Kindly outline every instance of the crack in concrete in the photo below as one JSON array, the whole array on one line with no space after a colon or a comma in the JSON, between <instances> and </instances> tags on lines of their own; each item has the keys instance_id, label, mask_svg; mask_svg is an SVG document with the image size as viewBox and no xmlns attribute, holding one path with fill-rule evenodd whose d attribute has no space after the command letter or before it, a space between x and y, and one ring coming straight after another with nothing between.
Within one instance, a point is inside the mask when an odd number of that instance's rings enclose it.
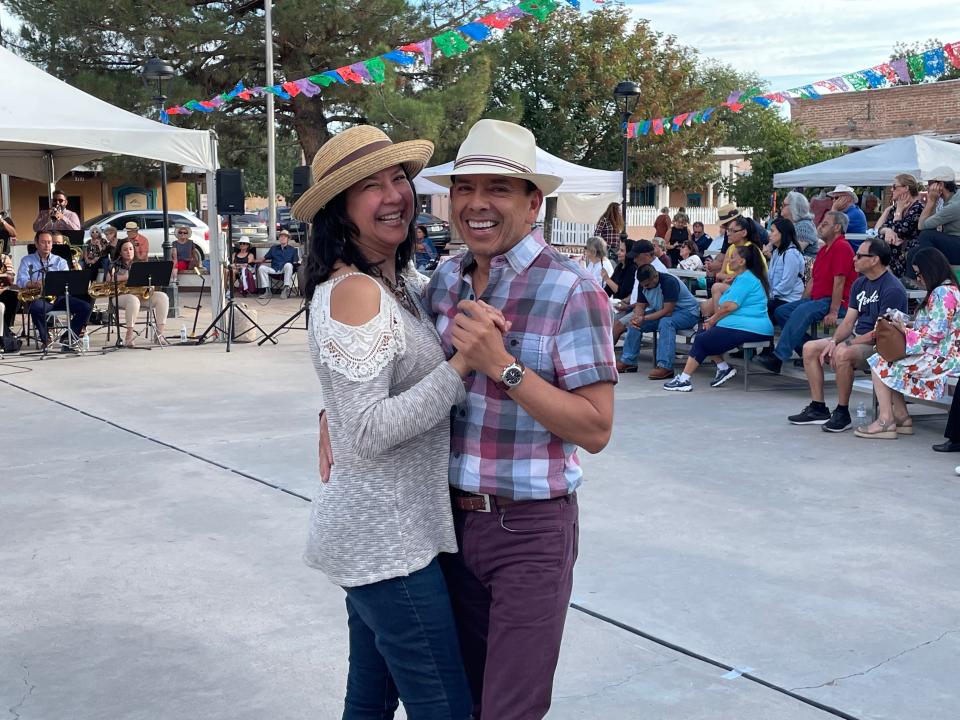
<instances>
[{"instance_id":1,"label":"crack in concrete","mask_svg":"<svg viewBox=\"0 0 960 720\"><path fill-rule=\"evenodd\" d=\"M21 666L24 671L24 675L23 682L26 688L19 702L15 705L7 709L14 716L14 720L20 720L20 715L19 711L31 695L36 686L29 682L30 675L28 667L25 663L21 663Z\"/></svg>"},{"instance_id":2,"label":"crack in concrete","mask_svg":"<svg viewBox=\"0 0 960 720\"><path fill-rule=\"evenodd\" d=\"M828 686L832 686L843 680L859 676L864 676L884 665L906 654L917 650L923 647L934 644L938 642L948 635L954 633L960 633L960 629L952 629L943 632L940 636L932 640L929 640L912 647L904 650L862 671L834 678L818 685L797 687L788 689L792 692L809 689L818 689Z\"/></svg>"},{"instance_id":3,"label":"crack in concrete","mask_svg":"<svg viewBox=\"0 0 960 720\"><path fill-rule=\"evenodd\" d=\"M679 659L672 659L665 662L657 664L630 674L622 680L604 685L595 692L583 694L563 695L554 696L556 700L586 699L597 697L606 692L615 688L625 685L637 677L653 670L679 662Z\"/></svg>"}]
</instances>

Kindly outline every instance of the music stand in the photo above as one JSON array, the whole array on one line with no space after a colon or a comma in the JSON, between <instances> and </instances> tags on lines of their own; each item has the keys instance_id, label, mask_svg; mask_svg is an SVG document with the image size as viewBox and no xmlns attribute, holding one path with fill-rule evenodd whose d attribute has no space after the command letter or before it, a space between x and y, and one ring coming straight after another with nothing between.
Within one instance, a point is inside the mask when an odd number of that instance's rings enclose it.
<instances>
[{"instance_id":1,"label":"music stand","mask_svg":"<svg viewBox=\"0 0 960 720\"><path fill-rule=\"evenodd\" d=\"M68 267L72 265L73 257L71 245L66 244L60 245L53 245L51 249L51 255L55 255L67 261Z\"/></svg>"},{"instance_id":2,"label":"music stand","mask_svg":"<svg viewBox=\"0 0 960 720\"><path fill-rule=\"evenodd\" d=\"M67 239L70 246L83 246L84 230L76 230L68 229L57 231Z\"/></svg>"},{"instance_id":3,"label":"music stand","mask_svg":"<svg viewBox=\"0 0 960 720\"><path fill-rule=\"evenodd\" d=\"M170 283L173 267L173 260L138 261L133 263L129 271L126 283L127 288L144 287L159 288L166 287ZM148 337L152 325L151 318L156 314L152 308L148 308L147 317L147 328L146 333ZM163 292L155 288L154 292Z\"/></svg>"},{"instance_id":4,"label":"music stand","mask_svg":"<svg viewBox=\"0 0 960 720\"><path fill-rule=\"evenodd\" d=\"M71 287L75 289L74 295L84 294L88 286L88 274L86 270L57 271L47 272L44 281L41 299L46 296L65 297L65 309L67 316L67 342L58 344L69 347L74 347L79 341L79 337L72 331L70 304ZM78 288L82 292L75 292Z\"/></svg>"}]
</instances>

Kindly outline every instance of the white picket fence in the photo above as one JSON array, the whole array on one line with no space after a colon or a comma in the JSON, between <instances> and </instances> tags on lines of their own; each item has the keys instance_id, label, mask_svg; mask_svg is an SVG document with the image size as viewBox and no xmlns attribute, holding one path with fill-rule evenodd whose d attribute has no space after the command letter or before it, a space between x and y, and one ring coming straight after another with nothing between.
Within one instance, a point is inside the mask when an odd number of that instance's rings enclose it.
<instances>
[{"instance_id":1,"label":"white picket fence","mask_svg":"<svg viewBox=\"0 0 960 720\"><path fill-rule=\"evenodd\" d=\"M568 246L583 246L588 238L593 234L595 224L589 224L566 222L554 219L552 226L552 244ZM638 226L652 229L655 219L659 213L659 209L651 206L628 206L627 211L628 226ZM691 224L695 222L701 222L707 225L716 225L718 217L718 208L691 207L684 210L690 219ZM752 217L752 208L743 208L744 216ZM679 208L670 208L670 218L677 212Z\"/></svg>"}]
</instances>

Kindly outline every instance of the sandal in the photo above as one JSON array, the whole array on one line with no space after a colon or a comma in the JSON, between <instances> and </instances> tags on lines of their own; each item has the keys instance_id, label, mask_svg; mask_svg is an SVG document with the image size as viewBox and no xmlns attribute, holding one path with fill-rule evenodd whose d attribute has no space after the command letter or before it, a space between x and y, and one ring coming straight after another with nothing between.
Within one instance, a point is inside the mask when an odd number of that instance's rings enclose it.
<instances>
[{"instance_id":1,"label":"sandal","mask_svg":"<svg viewBox=\"0 0 960 720\"><path fill-rule=\"evenodd\" d=\"M872 425L867 425L856 428L855 436L866 439L878 439L895 440L899 437L895 423L887 423L878 419L874 424L878 425L880 429L874 431L868 430Z\"/></svg>"},{"instance_id":2,"label":"sandal","mask_svg":"<svg viewBox=\"0 0 960 720\"><path fill-rule=\"evenodd\" d=\"M912 419L908 414L905 418L899 418L894 415L894 420L896 427L896 432L900 435L913 435L914 431Z\"/></svg>"}]
</instances>

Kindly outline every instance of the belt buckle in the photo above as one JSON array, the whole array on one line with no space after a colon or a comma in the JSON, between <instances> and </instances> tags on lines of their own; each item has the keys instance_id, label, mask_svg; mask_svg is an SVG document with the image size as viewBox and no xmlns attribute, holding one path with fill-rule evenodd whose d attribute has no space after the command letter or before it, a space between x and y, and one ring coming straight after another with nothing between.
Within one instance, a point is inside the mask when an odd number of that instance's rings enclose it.
<instances>
[{"instance_id":1,"label":"belt buckle","mask_svg":"<svg viewBox=\"0 0 960 720\"><path fill-rule=\"evenodd\" d=\"M482 499L483 503L483 507L476 510L479 512L484 512L488 513L492 511L491 498L490 494L482 493L476 493Z\"/></svg>"}]
</instances>

